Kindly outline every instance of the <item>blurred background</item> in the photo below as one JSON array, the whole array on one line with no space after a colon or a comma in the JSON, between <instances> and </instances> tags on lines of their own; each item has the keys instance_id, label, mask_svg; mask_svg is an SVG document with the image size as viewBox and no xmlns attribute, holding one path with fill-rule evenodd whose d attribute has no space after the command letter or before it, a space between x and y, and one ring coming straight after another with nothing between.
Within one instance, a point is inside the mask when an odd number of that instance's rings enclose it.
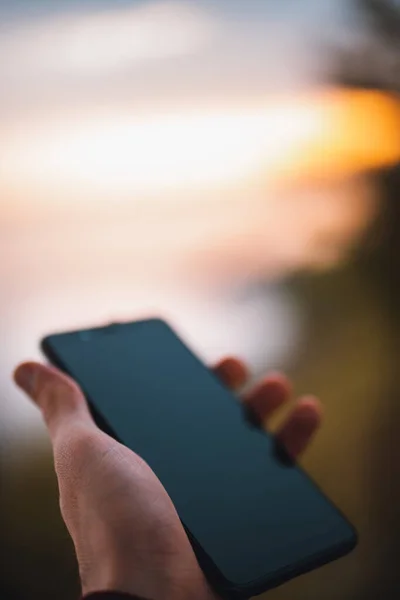
<instances>
[{"instance_id":1,"label":"blurred background","mask_svg":"<svg viewBox=\"0 0 400 600\"><path fill-rule=\"evenodd\" d=\"M73 549L58 512L58 498L49 445L39 414L11 384L11 371L22 358L40 358L37 341L48 332L158 314L170 320L208 363L228 352L248 359L255 377L270 369L284 369L293 377L297 393L314 391L323 398L326 420L322 431L304 459L304 466L356 525L360 533L360 547L348 557L302 577L265 595L272 600L346 600L396 598L400 592L398 541L400 530L400 452L396 434L400 416L398 393L399 324L400 138L400 2L387 0L175 0L0 0L0 503L1 539L0 596L7 600L50 599L69 600L80 595Z\"/></svg>"}]
</instances>

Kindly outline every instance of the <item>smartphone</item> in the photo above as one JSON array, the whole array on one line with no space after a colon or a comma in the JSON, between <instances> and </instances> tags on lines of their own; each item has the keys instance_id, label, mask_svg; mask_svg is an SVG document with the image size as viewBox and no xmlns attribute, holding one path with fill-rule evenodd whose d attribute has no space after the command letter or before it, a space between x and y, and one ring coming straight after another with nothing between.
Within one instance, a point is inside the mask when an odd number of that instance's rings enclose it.
<instances>
[{"instance_id":1,"label":"smartphone","mask_svg":"<svg viewBox=\"0 0 400 600\"><path fill-rule=\"evenodd\" d=\"M356 545L356 532L349 522L300 467L285 459L284 453L277 451L275 437L255 427L246 417L240 402L188 348L173 330L163 320L151 319L47 336L42 342L42 349L52 363L73 377L82 387L95 420L102 429L144 458L159 478L173 501L203 570L210 583L222 597L240 599L259 594L292 578L348 553Z\"/></svg>"}]
</instances>

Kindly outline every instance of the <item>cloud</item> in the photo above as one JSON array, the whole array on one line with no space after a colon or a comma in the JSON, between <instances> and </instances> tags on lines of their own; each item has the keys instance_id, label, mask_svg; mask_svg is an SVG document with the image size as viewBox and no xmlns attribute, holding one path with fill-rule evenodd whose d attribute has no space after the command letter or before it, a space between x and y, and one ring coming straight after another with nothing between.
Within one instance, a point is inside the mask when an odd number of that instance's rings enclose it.
<instances>
[{"instance_id":1,"label":"cloud","mask_svg":"<svg viewBox=\"0 0 400 600\"><path fill-rule=\"evenodd\" d=\"M211 16L205 11L182 2L149 2L139 6L84 13L70 13L49 17L33 23L15 26L0 33L0 69L3 77L22 79L27 78L31 79L48 75L60 77L70 74L85 75L102 74L145 62L186 55L194 52L211 38L216 25Z\"/></svg>"}]
</instances>

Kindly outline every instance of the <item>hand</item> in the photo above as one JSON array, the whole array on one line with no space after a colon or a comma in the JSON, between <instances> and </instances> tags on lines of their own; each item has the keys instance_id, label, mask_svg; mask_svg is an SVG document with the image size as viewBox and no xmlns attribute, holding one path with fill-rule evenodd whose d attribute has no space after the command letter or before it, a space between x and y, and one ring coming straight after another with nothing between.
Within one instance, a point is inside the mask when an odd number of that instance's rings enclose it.
<instances>
[{"instance_id":1,"label":"hand","mask_svg":"<svg viewBox=\"0 0 400 600\"><path fill-rule=\"evenodd\" d=\"M79 566L83 594L101 590L116 590L156 600L161 599L215 600L217 596L210 588L198 564L193 551L170 498L151 468L136 454L98 429L92 419L83 394L75 382L54 368L34 363L25 363L15 371L15 381L33 400L41 410L51 438L59 487L61 512L74 543ZM277 435L289 454L295 458L305 449L320 423L320 404L315 398L299 398ZM289 384L284 376L277 374L266 378L242 399L260 422L264 423L272 413L288 400L290 393ZM215 371L225 384L234 390L240 389L247 379L246 367L239 360L229 358L216 365Z\"/></svg>"}]
</instances>

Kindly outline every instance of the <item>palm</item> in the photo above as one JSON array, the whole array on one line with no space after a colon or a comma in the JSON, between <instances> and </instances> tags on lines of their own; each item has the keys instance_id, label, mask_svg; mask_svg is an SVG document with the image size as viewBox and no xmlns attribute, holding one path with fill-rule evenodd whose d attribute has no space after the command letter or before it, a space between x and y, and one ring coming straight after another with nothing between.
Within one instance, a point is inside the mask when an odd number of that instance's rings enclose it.
<instances>
[{"instance_id":1,"label":"palm","mask_svg":"<svg viewBox=\"0 0 400 600\"><path fill-rule=\"evenodd\" d=\"M161 579L161 589L165 589L168 584L163 574L170 571L175 572L190 569L192 575L198 568L192 550L170 498L159 480L150 468L139 456L100 431L84 436L85 442L80 441L79 451L72 459L67 459L62 447L55 448L57 471L79 474L77 478L63 478L60 482L60 491L62 502L62 513L75 544L84 591L92 591L93 587L108 589L118 581L119 589L124 584L127 590L135 582L138 592L152 598L158 598ZM148 589L146 567L150 563L159 576L152 579L155 589ZM114 562L112 569L108 566L110 554ZM103 574L103 581L98 581L98 571ZM143 573L146 580L142 584Z\"/></svg>"}]
</instances>

